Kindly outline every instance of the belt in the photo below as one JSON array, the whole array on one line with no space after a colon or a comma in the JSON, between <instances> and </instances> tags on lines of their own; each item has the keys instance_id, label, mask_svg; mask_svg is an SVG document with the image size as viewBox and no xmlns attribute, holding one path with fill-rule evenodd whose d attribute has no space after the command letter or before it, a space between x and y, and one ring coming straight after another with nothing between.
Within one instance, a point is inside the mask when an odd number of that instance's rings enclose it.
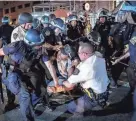
<instances>
[{"instance_id":1,"label":"belt","mask_svg":"<svg viewBox=\"0 0 136 121\"><path fill-rule=\"evenodd\" d=\"M83 91L87 94L88 98L89 96L91 100L94 101L94 100L97 101L100 106L104 108L106 105L106 101L107 103L109 93L107 89L104 93L99 94L95 93L91 88L87 89L83 89Z\"/></svg>"},{"instance_id":2,"label":"belt","mask_svg":"<svg viewBox=\"0 0 136 121\"><path fill-rule=\"evenodd\" d=\"M98 97L103 94L103 93L100 94L95 93L91 88L85 89L82 88L83 92L85 92L92 100L93 98L97 100ZM104 93L105 93L105 92Z\"/></svg>"}]
</instances>

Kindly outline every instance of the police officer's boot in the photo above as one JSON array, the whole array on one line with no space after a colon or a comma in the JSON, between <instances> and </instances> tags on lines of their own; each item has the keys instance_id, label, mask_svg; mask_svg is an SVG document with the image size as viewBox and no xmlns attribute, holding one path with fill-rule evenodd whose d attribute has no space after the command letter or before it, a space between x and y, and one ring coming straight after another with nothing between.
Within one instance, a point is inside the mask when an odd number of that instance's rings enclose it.
<instances>
[{"instance_id":1,"label":"police officer's boot","mask_svg":"<svg viewBox=\"0 0 136 121\"><path fill-rule=\"evenodd\" d=\"M4 112L6 112L14 109L18 107L19 105L15 103L14 104L15 99L15 95L12 93L7 89L7 92L8 102L5 106Z\"/></svg>"},{"instance_id":2,"label":"police officer's boot","mask_svg":"<svg viewBox=\"0 0 136 121\"><path fill-rule=\"evenodd\" d=\"M10 111L18 107L19 105L15 103L7 103L7 105L5 107L4 112Z\"/></svg>"}]
</instances>

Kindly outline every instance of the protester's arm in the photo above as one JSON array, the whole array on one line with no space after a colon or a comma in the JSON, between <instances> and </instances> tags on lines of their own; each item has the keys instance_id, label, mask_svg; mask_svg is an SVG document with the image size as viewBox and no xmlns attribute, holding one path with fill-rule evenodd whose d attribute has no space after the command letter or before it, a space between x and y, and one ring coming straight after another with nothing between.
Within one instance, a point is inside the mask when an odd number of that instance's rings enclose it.
<instances>
[{"instance_id":1,"label":"protester's arm","mask_svg":"<svg viewBox=\"0 0 136 121\"><path fill-rule=\"evenodd\" d=\"M46 65L49 70L50 73L54 81L56 87L57 85L58 87L58 78L56 72L56 71L50 60L49 60L45 62Z\"/></svg>"}]
</instances>

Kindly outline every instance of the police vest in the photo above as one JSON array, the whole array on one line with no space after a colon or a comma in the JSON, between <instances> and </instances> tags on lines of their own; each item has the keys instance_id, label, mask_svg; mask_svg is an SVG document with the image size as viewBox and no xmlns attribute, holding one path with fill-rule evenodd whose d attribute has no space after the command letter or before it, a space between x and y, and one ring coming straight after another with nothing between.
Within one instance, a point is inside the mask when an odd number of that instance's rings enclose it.
<instances>
[{"instance_id":1,"label":"police vest","mask_svg":"<svg viewBox=\"0 0 136 121\"><path fill-rule=\"evenodd\" d=\"M11 55L10 55L7 61L7 63L14 66L16 70L17 69L18 69L22 71L23 72L28 72L33 68L35 68L35 66L38 62L39 64L39 61L42 55L43 54L39 51L35 52L37 51L29 50L27 54L19 53L15 53Z\"/></svg>"}]
</instances>

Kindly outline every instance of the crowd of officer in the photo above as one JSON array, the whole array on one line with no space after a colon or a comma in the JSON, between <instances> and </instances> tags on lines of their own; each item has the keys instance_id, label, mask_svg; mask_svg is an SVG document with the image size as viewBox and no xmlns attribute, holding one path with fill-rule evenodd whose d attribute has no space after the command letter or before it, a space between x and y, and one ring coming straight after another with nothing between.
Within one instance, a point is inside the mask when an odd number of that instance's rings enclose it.
<instances>
[{"instance_id":1,"label":"crowd of officer","mask_svg":"<svg viewBox=\"0 0 136 121\"><path fill-rule=\"evenodd\" d=\"M105 108L106 107L109 94L109 88L118 88L118 80L122 72L126 70L130 87L130 92L134 98L134 107L136 104L136 58L136 26L135 28L136 20L136 12L132 11L119 11L116 15L112 16L107 15L104 10L102 10L93 29L85 16L73 14L69 15L66 22L52 14L48 16L44 15L39 19L35 18L29 13L21 13L18 17L18 26L14 28L9 25L9 18L5 16L2 19L2 24L0 27L0 56L1 79L7 89L7 93L8 101L4 111L8 111L16 107L15 100L15 96L17 96L23 121L35 121L35 114L34 112L37 104L41 103L44 107L50 111L53 111L50 102L50 96L55 93L67 93L71 96L72 91L80 89L83 93L83 95L75 101L70 102L68 105L68 112L75 114L81 114L95 107ZM135 117L134 114L132 121L134 121Z\"/></svg>"}]
</instances>

